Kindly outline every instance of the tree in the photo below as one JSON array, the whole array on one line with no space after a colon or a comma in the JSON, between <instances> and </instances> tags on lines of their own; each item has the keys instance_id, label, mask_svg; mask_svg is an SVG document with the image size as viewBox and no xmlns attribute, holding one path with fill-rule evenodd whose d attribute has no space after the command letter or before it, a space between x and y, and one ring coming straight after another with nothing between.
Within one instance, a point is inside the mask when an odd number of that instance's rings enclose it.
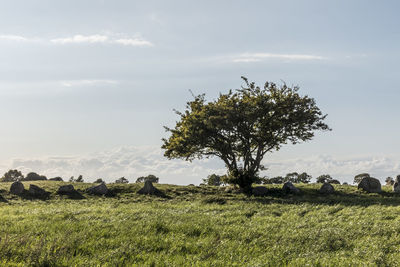
<instances>
[{"instance_id":1,"label":"tree","mask_svg":"<svg viewBox=\"0 0 400 267\"><path fill-rule=\"evenodd\" d=\"M219 186L223 184L222 177L220 175L212 174L208 176L206 177L208 178L203 179L203 183L208 185L215 186Z\"/></svg>"},{"instance_id":2,"label":"tree","mask_svg":"<svg viewBox=\"0 0 400 267\"><path fill-rule=\"evenodd\" d=\"M312 178L313 177L305 172L304 172L300 174L299 173L296 183L309 183L311 180Z\"/></svg>"},{"instance_id":3,"label":"tree","mask_svg":"<svg viewBox=\"0 0 400 267\"><path fill-rule=\"evenodd\" d=\"M393 185L395 181L394 180L392 177L387 177L385 180L386 185L391 186Z\"/></svg>"},{"instance_id":4,"label":"tree","mask_svg":"<svg viewBox=\"0 0 400 267\"><path fill-rule=\"evenodd\" d=\"M357 175L354 177L354 179L353 183L355 184L359 184L363 178L368 177L370 177L370 174L366 173L362 173Z\"/></svg>"},{"instance_id":5,"label":"tree","mask_svg":"<svg viewBox=\"0 0 400 267\"><path fill-rule=\"evenodd\" d=\"M83 176L81 175L79 175L77 179L76 178L75 182L84 182Z\"/></svg>"},{"instance_id":6,"label":"tree","mask_svg":"<svg viewBox=\"0 0 400 267\"><path fill-rule=\"evenodd\" d=\"M334 179L328 174L323 174L325 175L321 175L316 178L316 182L319 183L330 183L328 182Z\"/></svg>"},{"instance_id":7,"label":"tree","mask_svg":"<svg viewBox=\"0 0 400 267\"><path fill-rule=\"evenodd\" d=\"M298 179L299 174L296 172L291 173L286 174L286 177L285 175L283 182L289 182L296 183Z\"/></svg>"},{"instance_id":8,"label":"tree","mask_svg":"<svg viewBox=\"0 0 400 267\"><path fill-rule=\"evenodd\" d=\"M31 173L28 173L24 179L21 180L26 181L32 181L43 180L47 180L47 177L43 175L40 175L34 172L29 172Z\"/></svg>"},{"instance_id":9,"label":"tree","mask_svg":"<svg viewBox=\"0 0 400 267\"><path fill-rule=\"evenodd\" d=\"M95 180L94 183L104 183L103 179L99 178Z\"/></svg>"},{"instance_id":10,"label":"tree","mask_svg":"<svg viewBox=\"0 0 400 267\"><path fill-rule=\"evenodd\" d=\"M275 184L280 184L284 183L284 177L280 176L276 176L278 177L275 177L268 179L268 183Z\"/></svg>"},{"instance_id":11,"label":"tree","mask_svg":"<svg viewBox=\"0 0 400 267\"><path fill-rule=\"evenodd\" d=\"M122 177L118 179L114 182L117 183L124 183L122 184L126 183L129 183L129 180L124 177Z\"/></svg>"},{"instance_id":12,"label":"tree","mask_svg":"<svg viewBox=\"0 0 400 267\"><path fill-rule=\"evenodd\" d=\"M0 179L2 183L3 182L13 182L22 180L24 177L21 172L15 169L16 170L10 170L4 174L2 178Z\"/></svg>"},{"instance_id":13,"label":"tree","mask_svg":"<svg viewBox=\"0 0 400 267\"><path fill-rule=\"evenodd\" d=\"M153 183L157 183L159 182L159 178L154 175L150 174L150 175L143 177L141 177L137 178L136 183L143 183L147 181L149 181Z\"/></svg>"},{"instance_id":14,"label":"tree","mask_svg":"<svg viewBox=\"0 0 400 267\"><path fill-rule=\"evenodd\" d=\"M298 95L299 86L289 87L285 84L280 86L267 81L262 89L253 82L249 82L246 77L242 77L246 85L235 91L230 90L227 94L220 94L217 100L206 102L204 94L195 96L193 101L188 101L184 112L175 111L180 117L174 128L165 127L166 131L171 134L169 138L164 138L162 147L165 151L163 155L170 159L179 158L189 161L199 158L217 156L226 164L227 174L230 183L239 185L246 192L250 192L252 183L258 179L258 172L265 169L261 162L266 154L280 149L282 145L289 143L295 144L312 139L316 130L331 130L323 121L326 117L316 105L315 100L307 96Z\"/></svg>"}]
</instances>

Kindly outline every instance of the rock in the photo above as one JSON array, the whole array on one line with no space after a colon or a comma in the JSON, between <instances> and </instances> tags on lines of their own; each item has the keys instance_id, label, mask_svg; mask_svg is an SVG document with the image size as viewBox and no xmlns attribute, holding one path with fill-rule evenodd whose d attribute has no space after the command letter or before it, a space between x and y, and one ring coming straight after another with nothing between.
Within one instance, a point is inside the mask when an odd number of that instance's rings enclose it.
<instances>
[{"instance_id":1,"label":"rock","mask_svg":"<svg viewBox=\"0 0 400 267\"><path fill-rule=\"evenodd\" d=\"M381 191L381 184L379 180L375 178L371 177L364 177L358 185L358 189L362 189L370 193L380 193Z\"/></svg>"},{"instance_id":2,"label":"rock","mask_svg":"<svg viewBox=\"0 0 400 267\"><path fill-rule=\"evenodd\" d=\"M268 193L268 189L266 187L262 186L258 186L253 188L252 187L252 192L254 196L266 196Z\"/></svg>"},{"instance_id":3,"label":"rock","mask_svg":"<svg viewBox=\"0 0 400 267\"><path fill-rule=\"evenodd\" d=\"M294 186L291 182L287 182L283 185L282 189L285 193L289 193L296 194L300 193L300 190Z\"/></svg>"},{"instance_id":4,"label":"rock","mask_svg":"<svg viewBox=\"0 0 400 267\"><path fill-rule=\"evenodd\" d=\"M394 181L393 187L393 191L396 193L400 193L400 175L397 175L397 176Z\"/></svg>"},{"instance_id":5,"label":"rock","mask_svg":"<svg viewBox=\"0 0 400 267\"><path fill-rule=\"evenodd\" d=\"M68 185L66 185L60 186L58 190L57 189L57 194L73 194L77 192L74 188L74 186L70 184Z\"/></svg>"},{"instance_id":6,"label":"rock","mask_svg":"<svg viewBox=\"0 0 400 267\"><path fill-rule=\"evenodd\" d=\"M104 182L99 185L88 188L87 191L88 193L98 195L106 195L109 191L105 183Z\"/></svg>"},{"instance_id":7,"label":"rock","mask_svg":"<svg viewBox=\"0 0 400 267\"><path fill-rule=\"evenodd\" d=\"M39 197L39 198L48 196L49 193L47 192L43 189L38 186L31 184L30 185L29 190L29 194L34 197Z\"/></svg>"},{"instance_id":8,"label":"rock","mask_svg":"<svg viewBox=\"0 0 400 267\"><path fill-rule=\"evenodd\" d=\"M321 187L319 191L320 193L325 194L330 194L334 192L335 190L333 186L329 183L324 183Z\"/></svg>"},{"instance_id":9,"label":"rock","mask_svg":"<svg viewBox=\"0 0 400 267\"><path fill-rule=\"evenodd\" d=\"M15 181L17 182L13 182L10 188L10 193L13 194L19 195L23 193L24 191L24 185L19 181Z\"/></svg>"},{"instance_id":10,"label":"rock","mask_svg":"<svg viewBox=\"0 0 400 267\"><path fill-rule=\"evenodd\" d=\"M400 183L396 181L395 183L394 181L393 188L393 192L398 193L400 193Z\"/></svg>"},{"instance_id":11,"label":"rock","mask_svg":"<svg viewBox=\"0 0 400 267\"><path fill-rule=\"evenodd\" d=\"M152 182L150 181L145 181L144 187L140 189L137 193L140 194L157 195L162 195L162 192L153 186Z\"/></svg>"}]
</instances>

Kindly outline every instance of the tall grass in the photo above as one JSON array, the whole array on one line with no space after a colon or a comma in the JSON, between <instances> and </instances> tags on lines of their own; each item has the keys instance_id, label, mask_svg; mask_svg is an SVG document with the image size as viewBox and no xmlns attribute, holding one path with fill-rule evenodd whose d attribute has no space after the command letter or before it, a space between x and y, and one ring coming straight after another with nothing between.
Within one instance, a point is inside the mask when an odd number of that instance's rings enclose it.
<instances>
[{"instance_id":1,"label":"tall grass","mask_svg":"<svg viewBox=\"0 0 400 267\"><path fill-rule=\"evenodd\" d=\"M9 183L0 183L0 193L7 202L0 203L0 265L9 266L218 266L302 266L306 265L327 266L370 266L399 265L400 235L400 198L386 188L383 194L366 194L351 186L335 186L337 192L329 196L318 195L318 185L299 185L304 194L297 196L285 195L275 186L269 186L271 194L266 197L249 197L236 193L226 193L222 188L162 185L156 186L168 195L164 198L139 195L135 193L141 184L109 185L114 193L113 197L101 197L86 195L83 190L92 184L75 184L86 198L81 200L75 200L56 195L55 191L62 182L35 182L51 193L49 200L26 199L8 194Z\"/></svg>"}]
</instances>

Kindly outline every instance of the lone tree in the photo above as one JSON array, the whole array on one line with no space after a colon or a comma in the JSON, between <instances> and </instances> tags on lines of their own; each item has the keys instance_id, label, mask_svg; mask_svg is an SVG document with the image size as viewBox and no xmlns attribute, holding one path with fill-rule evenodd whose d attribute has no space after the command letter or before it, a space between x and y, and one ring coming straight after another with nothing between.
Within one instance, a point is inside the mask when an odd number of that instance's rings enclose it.
<instances>
[{"instance_id":1,"label":"lone tree","mask_svg":"<svg viewBox=\"0 0 400 267\"><path fill-rule=\"evenodd\" d=\"M307 96L298 95L299 86L289 87L285 84L279 86L271 82L266 82L262 88L242 77L245 83L241 88L221 95L215 101L206 102L204 94L195 96L193 101L188 101L184 112L175 111L180 117L174 128L164 127L171 135L168 139L164 138L162 147L165 151L164 156L170 159L179 158L190 161L197 158L216 156L223 160L227 168L228 183L239 185L246 192L250 192L252 183L258 180L258 172L265 169L261 162L266 153L281 149L282 145L289 143L295 144L312 139L316 130L330 130L329 126L323 122L326 117L316 105L315 100Z\"/></svg>"}]
</instances>

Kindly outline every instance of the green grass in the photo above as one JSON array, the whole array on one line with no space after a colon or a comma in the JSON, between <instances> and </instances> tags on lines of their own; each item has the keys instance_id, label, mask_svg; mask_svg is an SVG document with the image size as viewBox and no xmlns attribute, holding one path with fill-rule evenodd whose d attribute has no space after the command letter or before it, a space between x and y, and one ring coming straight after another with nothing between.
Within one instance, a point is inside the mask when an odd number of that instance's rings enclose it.
<instances>
[{"instance_id":1,"label":"green grass","mask_svg":"<svg viewBox=\"0 0 400 267\"><path fill-rule=\"evenodd\" d=\"M111 197L89 196L83 190L93 184L73 184L84 195L85 199L75 200L56 195L55 191L62 182L34 182L51 193L49 200L23 198L8 194L10 183L0 183L0 195L8 202L0 202L0 266L194 266L355 266L400 266L400 197L390 192L385 186L383 194L369 194L359 191L355 187L335 185L337 192L329 196L321 196L318 192L319 184L297 185L304 193L297 196L283 194L277 186L267 186L272 192L266 197L250 197L237 193L226 193L223 188L163 185L157 185L168 197L162 198L135 194L142 184L108 185L115 194ZM25 182L27 188L30 182Z\"/></svg>"}]
</instances>

